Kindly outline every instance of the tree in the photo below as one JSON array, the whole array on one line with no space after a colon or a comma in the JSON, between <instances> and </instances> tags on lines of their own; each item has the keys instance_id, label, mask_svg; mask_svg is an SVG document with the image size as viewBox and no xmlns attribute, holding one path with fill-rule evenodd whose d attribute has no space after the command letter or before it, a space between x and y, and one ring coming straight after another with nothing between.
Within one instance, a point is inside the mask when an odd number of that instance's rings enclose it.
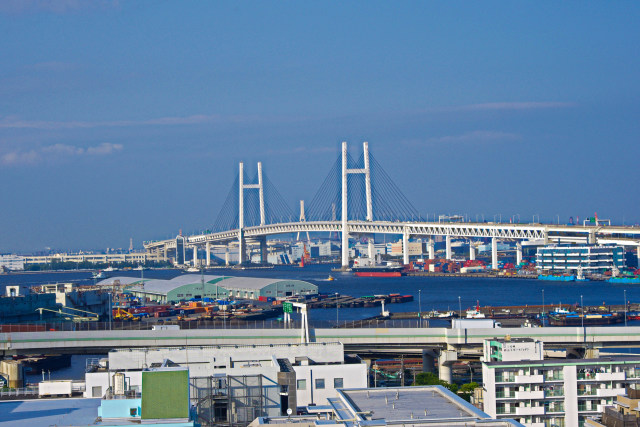
<instances>
[{"instance_id":1,"label":"tree","mask_svg":"<svg viewBox=\"0 0 640 427\"><path fill-rule=\"evenodd\" d=\"M423 385L440 385L446 388L455 393L458 391L458 384L451 384L443 380L440 380L436 374L427 372L424 372L416 375L416 379L414 385L418 386Z\"/></svg>"}]
</instances>

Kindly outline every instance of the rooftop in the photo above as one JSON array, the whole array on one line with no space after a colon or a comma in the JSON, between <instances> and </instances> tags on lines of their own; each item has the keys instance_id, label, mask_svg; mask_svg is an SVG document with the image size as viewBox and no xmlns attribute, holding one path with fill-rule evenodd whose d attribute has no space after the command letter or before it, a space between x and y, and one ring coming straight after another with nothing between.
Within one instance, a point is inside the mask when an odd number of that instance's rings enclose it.
<instances>
[{"instance_id":1,"label":"rooftop","mask_svg":"<svg viewBox=\"0 0 640 427\"><path fill-rule=\"evenodd\" d=\"M391 425L437 427L461 426L471 427L475 426L494 427L522 427L522 424L510 419L494 419L441 386L355 389L337 390L338 396L329 400L329 406L314 406L307 408L310 415L295 417L285 417L259 418L251 425L265 424L276 425L301 424L311 426L329 425L356 426L382 426Z\"/></svg>"},{"instance_id":2,"label":"rooftop","mask_svg":"<svg viewBox=\"0 0 640 427\"><path fill-rule=\"evenodd\" d=\"M640 364L640 356L604 356L599 358L585 359L557 359L533 360L484 362L489 367L512 367L527 365L555 366L576 365L595 365L618 364Z\"/></svg>"},{"instance_id":3,"label":"rooftop","mask_svg":"<svg viewBox=\"0 0 640 427\"><path fill-rule=\"evenodd\" d=\"M344 396L353 406L346 416L352 418L356 415L353 410L364 415L367 420L384 419L387 423L402 421L414 422L418 420L426 421L443 420L462 420L491 418L486 414L440 386L425 386L423 387L409 387L374 389L362 389L342 390L341 392Z\"/></svg>"},{"instance_id":4,"label":"rooftop","mask_svg":"<svg viewBox=\"0 0 640 427\"><path fill-rule=\"evenodd\" d=\"M169 280L157 279L144 279L144 290L151 293L164 294L182 286L203 283L216 284L226 289L259 290L269 285L278 283L289 284L295 284L315 287L317 286L308 282L297 280L265 278L243 277L191 274L184 274ZM134 284L141 288L140 283L143 279L122 276L118 276L100 281L97 285L104 286L111 286L116 279L123 285Z\"/></svg>"},{"instance_id":5,"label":"rooftop","mask_svg":"<svg viewBox=\"0 0 640 427\"><path fill-rule=\"evenodd\" d=\"M97 417L97 412L101 402L101 399L93 399L80 398L76 399L54 399L38 400L16 401L0 401L0 427L12 427L23 424L32 427L48 427L54 425L60 425L87 426L94 425Z\"/></svg>"}]
</instances>

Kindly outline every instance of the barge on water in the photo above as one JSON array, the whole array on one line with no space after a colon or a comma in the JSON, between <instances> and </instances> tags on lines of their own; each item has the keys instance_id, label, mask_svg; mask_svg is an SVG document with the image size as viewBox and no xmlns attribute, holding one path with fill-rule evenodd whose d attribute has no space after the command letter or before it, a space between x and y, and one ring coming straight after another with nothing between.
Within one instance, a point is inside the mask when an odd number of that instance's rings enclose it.
<instances>
[{"instance_id":1,"label":"barge on water","mask_svg":"<svg viewBox=\"0 0 640 427\"><path fill-rule=\"evenodd\" d=\"M570 314L550 315L548 319L549 325L554 326L582 326L580 325L590 326L611 325L624 322L624 316L618 313L584 313L586 314L568 313Z\"/></svg>"}]
</instances>

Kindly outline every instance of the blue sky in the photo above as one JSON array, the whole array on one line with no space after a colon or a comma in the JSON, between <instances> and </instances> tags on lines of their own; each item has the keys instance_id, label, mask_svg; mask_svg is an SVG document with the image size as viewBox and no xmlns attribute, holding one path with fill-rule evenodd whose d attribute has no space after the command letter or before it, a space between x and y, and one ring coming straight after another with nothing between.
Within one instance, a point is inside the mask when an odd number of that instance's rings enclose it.
<instances>
[{"instance_id":1,"label":"blue sky","mask_svg":"<svg viewBox=\"0 0 640 427\"><path fill-rule=\"evenodd\" d=\"M126 247L131 236L138 247L143 241L211 227L233 181L240 160L253 172L258 160L293 210L301 198L310 201L339 154L339 142L347 140L355 157L366 139L379 162L420 212L512 217L530 220L534 214L550 221L597 215L621 223L638 222L640 107L640 2L452 2L448 1L384 2L230 2L34 0L0 2L0 131L1 227L0 251Z\"/></svg>"}]
</instances>

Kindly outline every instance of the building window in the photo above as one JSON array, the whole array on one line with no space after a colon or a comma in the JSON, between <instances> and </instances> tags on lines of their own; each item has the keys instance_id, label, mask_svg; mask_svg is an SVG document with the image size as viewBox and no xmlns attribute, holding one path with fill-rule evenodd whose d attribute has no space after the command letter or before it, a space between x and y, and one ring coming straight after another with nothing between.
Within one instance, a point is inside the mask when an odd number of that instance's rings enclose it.
<instances>
[{"instance_id":1,"label":"building window","mask_svg":"<svg viewBox=\"0 0 640 427\"><path fill-rule=\"evenodd\" d=\"M300 390L306 390L306 379L301 379L297 380L297 389Z\"/></svg>"},{"instance_id":2,"label":"building window","mask_svg":"<svg viewBox=\"0 0 640 427\"><path fill-rule=\"evenodd\" d=\"M334 389L340 389L344 387L343 382L343 378L334 378Z\"/></svg>"},{"instance_id":3,"label":"building window","mask_svg":"<svg viewBox=\"0 0 640 427\"><path fill-rule=\"evenodd\" d=\"M315 388L318 389L325 389L325 380L321 378L315 380Z\"/></svg>"}]
</instances>

